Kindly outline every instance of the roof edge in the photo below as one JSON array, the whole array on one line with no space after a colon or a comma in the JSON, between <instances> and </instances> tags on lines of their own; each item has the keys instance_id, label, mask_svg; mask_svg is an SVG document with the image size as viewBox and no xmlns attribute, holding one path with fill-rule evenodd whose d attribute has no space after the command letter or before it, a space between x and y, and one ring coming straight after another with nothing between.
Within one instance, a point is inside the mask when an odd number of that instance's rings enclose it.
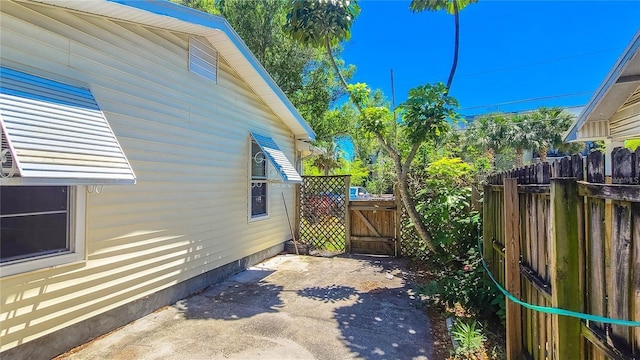
<instances>
[{"instance_id":1,"label":"roof edge","mask_svg":"<svg viewBox=\"0 0 640 360\"><path fill-rule=\"evenodd\" d=\"M612 86L616 83L621 74L640 47L640 29L635 34L632 39L614 65L610 70L604 80L597 89L594 94L576 120L569 129L563 140L564 142L578 141L577 136L578 131L582 125L586 122L588 117L592 113L609 91Z\"/></svg>"},{"instance_id":2,"label":"roof edge","mask_svg":"<svg viewBox=\"0 0 640 360\"><path fill-rule=\"evenodd\" d=\"M166 0L106 0L106 1L150 12L157 15L169 17L182 21L199 25L223 31L249 62L261 77L269 86L278 98L287 108L306 132L310 139L315 139L315 133L288 98L248 47L242 39L225 18L204 12Z\"/></svg>"}]
</instances>

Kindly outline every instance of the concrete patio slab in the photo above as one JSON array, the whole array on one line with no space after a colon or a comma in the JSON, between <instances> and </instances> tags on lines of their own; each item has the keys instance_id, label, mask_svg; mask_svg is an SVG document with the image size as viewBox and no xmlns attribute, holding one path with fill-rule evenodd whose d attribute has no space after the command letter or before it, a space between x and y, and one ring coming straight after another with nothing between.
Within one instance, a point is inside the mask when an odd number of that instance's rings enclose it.
<instances>
[{"instance_id":1,"label":"concrete patio slab","mask_svg":"<svg viewBox=\"0 0 640 360\"><path fill-rule=\"evenodd\" d=\"M65 359L353 359L430 359L432 351L429 320L419 306L406 279L405 262L398 259L349 256L326 258L289 255L279 255L236 275L221 283L213 285L196 295L149 315L61 357Z\"/></svg>"}]
</instances>

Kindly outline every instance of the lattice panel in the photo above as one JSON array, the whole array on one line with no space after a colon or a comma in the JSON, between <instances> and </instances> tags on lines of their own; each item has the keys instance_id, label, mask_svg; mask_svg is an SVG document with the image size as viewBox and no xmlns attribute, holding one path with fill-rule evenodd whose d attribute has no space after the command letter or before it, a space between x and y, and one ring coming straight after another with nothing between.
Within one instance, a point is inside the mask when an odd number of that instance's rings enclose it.
<instances>
[{"instance_id":1,"label":"lattice panel","mask_svg":"<svg viewBox=\"0 0 640 360\"><path fill-rule=\"evenodd\" d=\"M423 258L425 254L425 249L421 246L422 242L416 231L404 206L402 206L401 225L402 226L400 236L400 246L401 252L400 256L410 258Z\"/></svg>"},{"instance_id":2,"label":"lattice panel","mask_svg":"<svg viewBox=\"0 0 640 360\"><path fill-rule=\"evenodd\" d=\"M300 193L300 240L311 249L341 252L345 252L345 222L348 203L346 196L348 180L348 176L321 176L317 177L304 177Z\"/></svg>"}]
</instances>

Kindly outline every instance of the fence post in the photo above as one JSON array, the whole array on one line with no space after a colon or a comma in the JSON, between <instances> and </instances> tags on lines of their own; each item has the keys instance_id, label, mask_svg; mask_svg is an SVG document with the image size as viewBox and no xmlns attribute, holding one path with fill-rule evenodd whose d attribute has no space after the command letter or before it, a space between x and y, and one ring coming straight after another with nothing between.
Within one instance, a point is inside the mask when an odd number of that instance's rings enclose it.
<instances>
[{"instance_id":1,"label":"fence post","mask_svg":"<svg viewBox=\"0 0 640 360\"><path fill-rule=\"evenodd\" d=\"M292 235L296 239L300 239L300 229L301 215L300 217L301 211L301 188L302 184L294 184L294 193L295 211L294 220L294 234ZM303 180L304 182L304 177Z\"/></svg>"},{"instance_id":2,"label":"fence post","mask_svg":"<svg viewBox=\"0 0 640 360\"><path fill-rule=\"evenodd\" d=\"M513 296L519 299L521 298L520 257L520 222L518 190L516 178L508 178L504 180L504 215L505 269L505 280L506 290L510 292ZM522 355L522 317L521 306L507 299L506 308L507 357L507 359L512 360L519 359Z\"/></svg>"},{"instance_id":3,"label":"fence post","mask_svg":"<svg viewBox=\"0 0 640 360\"><path fill-rule=\"evenodd\" d=\"M402 219L403 207L398 188L398 183L394 187L394 192L395 208L396 206L395 213L395 222L396 230L395 228L396 240L396 245L395 249L396 251L396 256L402 256Z\"/></svg>"},{"instance_id":4,"label":"fence post","mask_svg":"<svg viewBox=\"0 0 640 360\"><path fill-rule=\"evenodd\" d=\"M551 205L552 231L551 268L552 306L573 311L582 311L583 297L583 290L580 285L580 258L581 254L579 241L578 200L577 183L574 178L557 178L551 180ZM580 327L580 319L572 317L552 315L553 325L557 333L553 346L554 359L563 359L582 358Z\"/></svg>"},{"instance_id":5,"label":"fence post","mask_svg":"<svg viewBox=\"0 0 640 360\"><path fill-rule=\"evenodd\" d=\"M492 190L490 185L484 185L483 204L482 203L483 210L483 215L482 219L483 227L483 256L490 270L495 271L494 267L493 250L494 228L495 221L494 218L497 214L494 204Z\"/></svg>"},{"instance_id":6,"label":"fence post","mask_svg":"<svg viewBox=\"0 0 640 360\"><path fill-rule=\"evenodd\" d=\"M350 176L345 176L345 215L344 219L345 223L345 251L347 254L351 253L351 227L350 212L351 214L350 207Z\"/></svg>"}]
</instances>

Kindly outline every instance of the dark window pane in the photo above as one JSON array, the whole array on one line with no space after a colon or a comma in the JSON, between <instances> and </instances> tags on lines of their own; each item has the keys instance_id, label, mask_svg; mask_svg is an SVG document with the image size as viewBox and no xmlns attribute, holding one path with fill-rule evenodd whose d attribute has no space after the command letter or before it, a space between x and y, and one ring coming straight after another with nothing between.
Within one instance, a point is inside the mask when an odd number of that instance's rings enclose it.
<instances>
[{"instance_id":1,"label":"dark window pane","mask_svg":"<svg viewBox=\"0 0 640 360\"><path fill-rule=\"evenodd\" d=\"M252 141L251 162L251 172L252 178L266 178L266 163L267 159L266 159L265 155L260 148L257 143L253 142Z\"/></svg>"},{"instance_id":2,"label":"dark window pane","mask_svg":"<svg viewBox=\"0 0 640 360\"><path fill-rule=\"evenodd\" d=\"M4 218L0 218L0 262L3 262L63 251L68 251L69 247L67 239L67 213L58 214L23 216Z\"/></svg>"},{"instance_id":3,"label":"dark window pane","mask_svg":"<svg viewBox=\"0 0 640 360\"><path fill-rule=\"evenodd\" d=\"M0 215L40 212L51 211L63 211L67 210L68 186L0 186Z\"/></svg>"},{"instance_id":4,"label":"dark window pane","mask_svg":"<svg viewBox=\"0 0 640 360\"><path fill-rule=\"evenodd\" d=\"M252 183L251 196L251 213L252 217L267 214L267 183Z\"/></svg>"}]
</instances>

